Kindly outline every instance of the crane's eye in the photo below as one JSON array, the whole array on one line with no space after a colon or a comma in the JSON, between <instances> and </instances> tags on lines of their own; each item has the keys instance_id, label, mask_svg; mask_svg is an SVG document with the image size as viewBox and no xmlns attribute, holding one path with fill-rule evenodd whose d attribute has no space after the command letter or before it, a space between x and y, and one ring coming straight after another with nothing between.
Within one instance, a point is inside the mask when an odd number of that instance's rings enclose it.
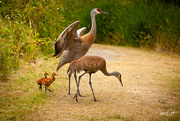
<instances>
[{"instance_id":1,"label":"crane's eye","mask_svg":"<svg viewBox=\"0 0 180 121\"><path fill-rule=\"evenodd\" d=\"M96 10L99 12L101 12L101 10L97 8Z\"/></svg>"}]
</instances>

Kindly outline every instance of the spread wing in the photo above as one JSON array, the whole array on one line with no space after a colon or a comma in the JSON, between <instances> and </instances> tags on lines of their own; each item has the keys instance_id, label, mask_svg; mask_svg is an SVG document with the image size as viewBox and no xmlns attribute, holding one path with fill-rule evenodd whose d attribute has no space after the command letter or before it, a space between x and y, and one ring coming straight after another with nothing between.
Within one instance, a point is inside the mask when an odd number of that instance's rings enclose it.
<instances>
[{"instance_id":1,"label":"spread wing","mask_svg":"<svg viewBox=\"0 0 180 121\"><path fill-rule=\"evenodd\" d=\"M61 55L64 50L67 50L78 44L81 44L80 40L80 36L79 35L83 33L85 31L84 29L80 30L77 31L77 28L80 22L81 21L77 21L73 23L66 28L60 35L57 40L55 44L55 53L53 57L55 56L58 57Z\"/></svg>"},{"instance_id":2,"label":"spread wing","mask_svg":"<svg viewBox=\"0 0 180 121\"><path fill-rule=\"evenodd\" d=\"M81 37L86 29L86 27L84 27L77 30L77 32L78 36Z\"/></svg>"}]
</instances>

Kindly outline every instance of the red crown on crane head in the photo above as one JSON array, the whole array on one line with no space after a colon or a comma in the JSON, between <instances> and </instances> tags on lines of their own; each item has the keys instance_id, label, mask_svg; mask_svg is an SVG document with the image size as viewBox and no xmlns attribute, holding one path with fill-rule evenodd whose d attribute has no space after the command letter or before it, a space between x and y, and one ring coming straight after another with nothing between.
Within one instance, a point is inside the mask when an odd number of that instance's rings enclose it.
<instances>
[{"instance_id":1,"label":"red crown on crane head","mask_svg":"<svg viewBox=\"0 0 180 121\"><path fill-rule=\"evenodd\" d=\"M99 12L101 12L101 10L99 8L95 9Z\"/></svg>"}]
</instances>

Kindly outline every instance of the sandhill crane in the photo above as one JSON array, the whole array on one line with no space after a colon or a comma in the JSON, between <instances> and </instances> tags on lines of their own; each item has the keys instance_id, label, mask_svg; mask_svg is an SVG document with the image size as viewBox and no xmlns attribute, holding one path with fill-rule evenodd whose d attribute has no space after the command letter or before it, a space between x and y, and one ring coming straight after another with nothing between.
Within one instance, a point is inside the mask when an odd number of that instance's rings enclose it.
<instances>
[{"instance_id":1,"label":"sandhill crane","mask_svg":"<svg viewBox=\"0 0 180 121\"><path fill-rule=\"evenodd\" d=\"M81 76L80 74L79 79L77 85L77 92L74 98L76 97L76 101L78 102L78 99L77 98L80 92L79 91L79 86L81 77L87 73L89 73L89 82L92 92L94 99L95 102L96 100L93 90L91 80L91 75L92 73L96 73L99 69L104 75L109 76L115 76L120 82L123 87L123 84L121 78L121 74L119 72L115 71L114 71L110 73L107 72L106 67L106 63L105 59L99 56L83 56L83 57L77 60L72 61L70 64L67 72L69 76L69 81L71 76L73 72L75 75L77 71L78 74L81 70L85 71Z\"/></svg>"},{"instance_id":2,"label":"sandhill crane","mask_svg":"<svg viewBox=\"0 0 180 121\"><path fill-rule=\"evenodd\" d=\"M86 54L90 47L93 43L95 39L96 35L96 25L95 16L98 14L109 14L109 13L99 10L101 9L95 8L91 11L91 19L92 23L90 32L82 36L83 33L86 29L86 27L82 28L78 30L77 31L78 24L79 26L80 21L77 21L68 26L60 35L57 40L55 44L55 53L53 57L56 56L57 59L60 55L61 57L59 63L57 67L57 70L67 63L69 63L72 61L80 58ZM61 55L62 53L62 57Z\"/></svg>"},{"instance_id":3,"label":"sandhill crane","mask_svg":"<svg viewBox=\"0 0 180 121\"><path fill-rule=\"evenodd\" d=\"M42 85L46 86L45 87L45 92L46 94L47 90L52 91L50 89L46 89L55 81L55 76L57 76L57 73L56 75L54 71L52 74L52 78L47 78L42 81Z\"/></svg>"},{"instance_id":4,"label":"sandhill crane","mask_svg":"<svg viewBox=\"0 0 180 121\"><path fill-rule=\"evenodd\" d=\"M47 75L49 75L46 71L44 74L45 77L43 77L37 80L37 84L39 85L39 90L42 90L42 81L47 78Z\"/></svg>"}]
</instances>

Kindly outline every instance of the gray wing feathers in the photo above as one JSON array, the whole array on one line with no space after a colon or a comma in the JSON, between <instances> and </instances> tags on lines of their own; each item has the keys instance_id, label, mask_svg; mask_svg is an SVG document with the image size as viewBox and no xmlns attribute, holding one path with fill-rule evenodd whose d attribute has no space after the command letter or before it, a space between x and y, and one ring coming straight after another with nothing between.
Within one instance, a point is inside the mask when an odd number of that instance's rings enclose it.
<instances>
[{"instance_id":1,"label":"gray wing feathers","mask_svg":"<svg viewBox=\"0 0 180 121\"><path fill-rule=\"evenodd\" d=\"M76 41L80 39L77 33L77 28L80 22L81 21L77 21L73 23L66 28L60 35L57 40L55 44L55 52L54 56L59 57L63 51L71 48L75 42L73 41Z\"/></svg>"}]
</instances>

